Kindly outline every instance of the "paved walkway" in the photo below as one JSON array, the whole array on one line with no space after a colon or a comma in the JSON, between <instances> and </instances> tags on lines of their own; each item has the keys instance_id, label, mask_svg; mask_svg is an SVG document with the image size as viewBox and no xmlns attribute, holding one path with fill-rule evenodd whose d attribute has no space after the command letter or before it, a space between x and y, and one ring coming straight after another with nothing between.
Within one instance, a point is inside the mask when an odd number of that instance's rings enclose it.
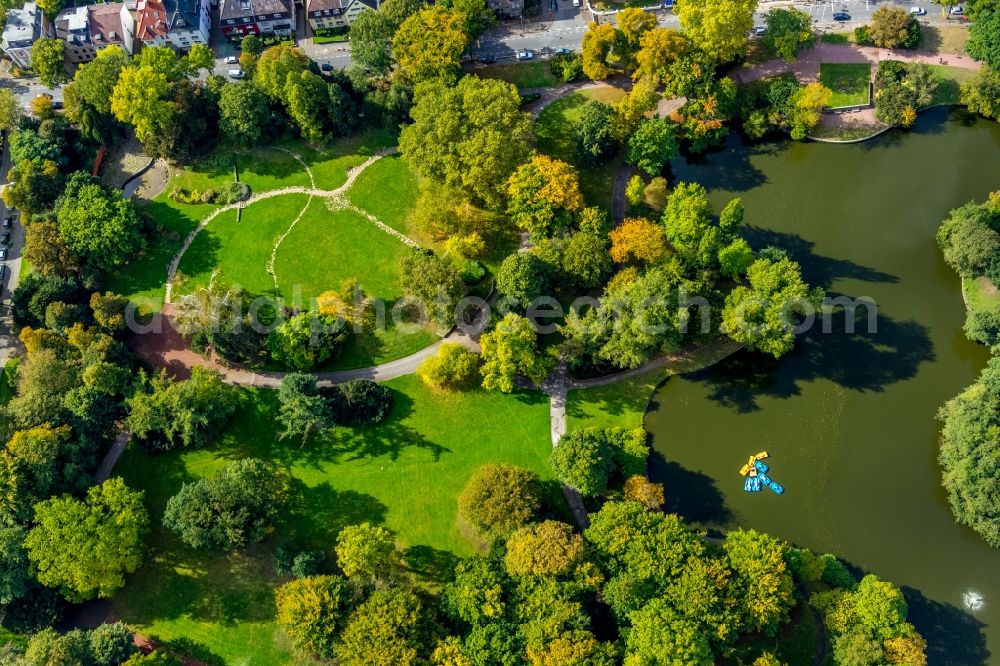
<instances>
[{"instance_id":1,"label":"paved walkway","mask_svg":"<svg viewBox=\"0 0 1000 666\"><path fill-rule=\"evenodd\" d=\"M570 383L565 361L561 359L554 371L543 382L540 388L550 397L550 426L552 446L554 450L567 430L566 403ZM582 531L589 525L589 518L581 494L574 488L563 483L562 489L568 505L572 512L575 520Z\"/></svg>"}]
</instances>

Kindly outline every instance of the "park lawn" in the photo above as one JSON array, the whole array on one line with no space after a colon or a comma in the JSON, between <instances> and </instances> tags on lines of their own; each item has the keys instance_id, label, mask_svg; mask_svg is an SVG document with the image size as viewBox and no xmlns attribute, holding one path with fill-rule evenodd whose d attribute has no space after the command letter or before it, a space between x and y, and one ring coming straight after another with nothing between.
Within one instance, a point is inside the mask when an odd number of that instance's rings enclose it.
<instances>
[{"instance_id":1,"label":"park lawn","mask_svg":"<svg viewBox=\"0 0 1000 666\"><path fill-rule=\"evenodd\" d=\"M996 310L1000 309L1000 291L986 276L973 279L963 278L962 282L962 286L966 302L969 307L974 310L983 311Z\"/></svg>"},{"instance_id":2,"label":"park lawn","mask_svg":"<svg viewBox=\"0 0 1000 666\"><path fill-rule=\"evenodd\" d=\"M834 92L828 108L833 108L869 104L869 99L871 72L871 65L866 63L821 63L820 68L820 82Z\"/></svg>"},{"instance_id":3,"label":"park lawn","mask_svg":"<svg viewBox=\"0 0 1000 666\"><path fill-rule=\"evenodd\" d=\"M458 531L456 498L472 473L483 464L503 462L524 466L551 481L546 462L550 452L548 400L539 392L506 395L479 390L444 397L430 391L413 375L386 382L395 398L388 420L375 427L337 428L306 443L278 439L276 391L264 389L242 389L241 407L218 442L205 449L172 452L154 456L130 446L116 468L131 488L144 489L153 524L148 561L113 600L114 613L144 635L170 641L183 637L203 647L192 656L213 654L226 663L279 665L292 660L274 625L271 590L278 581L273 574L273 549L278 539L291 539L304 546L331 550L340 528L367 520L392 530L410 565L424 581L435 585L453 557L473 555L478 550ZM231 460L253 456L270 462L290 474L298 499L284 515L273 538L242 553L225 555L195 551L180 544L160 523L166 500L185 483L212 473ZM562 497L556 484L546 484L555 503Z\"/></svg>"},{"instance_id":4,"label":"park lawn","mask_svg":"<svg viewBox=\"0 0 1000 666\"><path fill-rule=\"evenodd\" d=\"M198 233L180 261L178 271L183 275L177 287L178 293L189 293L198 287L208 284L214 272L217 279L231 285L242 287L251 294L274 294L274 282L266 269L275 242L305 207L311 197L304 194L289 194L259 201L244 209L238 222L236 210L227 211L219 215Z\"/></svg>"},{"instance_id":5,"label":"park lawn","mask_svg":"<svg viewBox=\"0 0 1000 666\"><path fill-rule=\"evenodd\" d=\"M538 151L577 166L580 173L580 188L589 205L602 207L610 211L614 179L621 160L619 156L613 156L604 163L596 165L581 164L575 149L573 135L574 126L581 116L585 105L592 101L612 104L624 95L624 90L610 86L602 86L575 92L555 101L542 110L535 123Z\"/></svg>"},{"instance_id":6,"label":"park lawn","mask_svg":"<svg viewBox=\"0 0 1000 666\"><path fill-rule=\"evenodd\" d=\"M965 45L968 39L968 28L964 25L933 26L921 25L922 39L919 49L949 55L965 55ZM942 6L942 11L946 11L948 7Z\"/></svg>"},{"instance_id":7,"label":"park lawn","mask_svg":"<svg viewBox=\"0 0 1000 666\"><path fill-rule=\"evenodd\" d=\"M394 326L391 320L391 315L387 312L386 325L382 328L351 335L338 357L322 364L317 370L322 371L334 371L355 369L378 365L405 357L424 349L439 340L439 336L428 328L418 328L412 331Z\"/></svg>"},{"instance_id":8,"label":"park lawn","mask_svg":"<svg viewBox=\"0 0 1000 666\"><path fill-rule=\"evenodd\" d=\"M20 357L13 357L6 362L4 366L0 369L0 405L5 405L13 398L16 380L17 368L21 359Z\"/></svg>"},{"instance_id":9,"label":"park lawn","mask_svg":"<svg viewBox=\"0 0 1000 666\"><path fill-rule=\"evenodd\" d=\"M356 279L366 295L388 301L395 301L403 293L398 279L399 260L407 253L408 247L399 239L381 230L370 221L350 209L332 211L328 209L326 199L313 198L305 214L287 236L278 250L275 265L276 280L283 295L289 297L298 288L304 301L315 297L328 290L339 289L347 279Z\"/></svg>"},{"instance_id":10,"label":"park lawn","mask_svg":"<svg viewBox=\"0 0 1000 666\"><path fill-rule=\"evenodd\" d=\"M971 71L963 68L932 64L928 65L936 77L938 85L930 105L945 104L959 104L961 95L961 84L976 74Z\"/></svg>"},{"instance_id":11,"label":"park lawn","mask_svg":"<svg viewBox=\"0 0 1000 666\"><path fill-rule=\"evenodd\" d=\"M473 73L482 79L499 79L513 84L519 89L543 88L559 86L562 81L552 73L549 60L534 60L525 62L517 62L510 64L498 64L475 68Z\"/></svg>"},{"instance_id":12,"label":"park lawn","mask_svg":"<svg viewBox=\"0 0 1000 666\"><path fill-rule=\"evenodd\" d=\"M333 190L343 185L347 179L347 174L350 169L361 164L377 152L394 147L398 142L398 132L382 129L366 131L358 135L339 139L323 147L316 147L306 144L300 140L289 140L278 144L299 156L311 169L315 182L315 186L319 189ZM307 186L309 177L303 172Z\"/></svg>"},{"instance_id":13,"label":"park lawn","mask_svg":"<svg viewBox=\"0 0 1000 666\"><path fill-rule=\"evenodd\" d=\"M384 157L372 164L359 175L348 191L349 200L355 205L370 213L384 223L402 234L413 237L406 223L414 208L419 192L418 180L403 158L397 155Z\"/></svg>"}]
</instances>

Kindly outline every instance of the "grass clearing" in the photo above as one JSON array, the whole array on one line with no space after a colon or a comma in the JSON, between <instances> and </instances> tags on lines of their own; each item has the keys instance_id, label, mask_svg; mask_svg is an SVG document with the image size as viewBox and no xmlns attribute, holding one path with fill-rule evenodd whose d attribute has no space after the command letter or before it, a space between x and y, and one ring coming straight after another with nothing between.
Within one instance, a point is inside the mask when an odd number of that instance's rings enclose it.
<instances>
[{"instance_id":1,"label":"grass clearing","mask_svg":"<svg viewBox=\"0 0 1000 666\"><path fill-rule=\"evenodd\" d=\"M848 44L854 42L854 38L853 33L824 33L820 35L820 41L832 44Z\"/></svg>"},{"instance_id":2,"label":"grass clearing","mask_svg":"<svg viewBox=\"0 0 1000 666\"><path fill-rule=\"evenodd\" d=\"M510 64L501 64L484 66L473 69L473 73L483 79L499 79L511 83L520 89L553 87L562 84L561 80L551 72L549 60L534 60L525 62L517 62Z\"/></svg>"},{"instance_id":3,"label":"grass clearing","mask_svg":"<svg viewBox=\"0 0 1000 666\"><path fill-rule=\"evenodd\" d=\"M560 159L576 166L580 172L580 187L588 203L610 210L614 178L621 158L615 155L604 163L593 166L581 164L576 153L573 136L573 127L581 116L585 105L592 101L612 104L624 95L624 90L609 86L600 87L578 91L555 101L542 110L536 121L535 130L539 152Z\"/></svg>"},{"instance_id":4,"label":"grass clearing","mask_svg":"<svg viewBox=\"0 0 1000 666\"><path fill-rule=\"evenodd\" d=\"M963 291L967 305L972 309L982 311L996 310L1000 309L1000 291L989 278L982 276L974 279L963 278L962 283Z\"/></svg>"},{"instance_id":5,"label":"grass clearing","mask_svg":"<svg viewBox=\"0 0 1000 666\"><path fill-rule=\"evenodd\" d=\"M869 104L870 97L871 65L866 63L821 63L820 68L820 82L834 92L828 107L833 108Z\"/></svg>"},{"instance_id":6,"label":"grass clearing","mask_svg":"<svg viewBox=\"0 0 1000 666\"><path fill-rule=\"evenodd\" d=\"M384 223L403 234L415 238L410 232L407 221L414 208L419 192L417 178L401 156L395 155L386 157L371 165L359 175L348 192L348 197L352 203L372 214Z\"/></svg>"},{"instance_id":7,"label":"grass clearing","mask_svg":"<svg viewBox=\"0 0 1000 666\"><path fill-rule=\"evenodd\" d=\"M393 530L410 566L425 580L434 584L453 558L477 552L458 530L456 497L474 470L485 463L506 462L530 468L549 481L547 461L550 452L548 400L539 392L506 395L478 390L447 397L428 391L416 377L410 376L385 383L394 391L394 406L388 419L378 426L353 429L337 428L306 444L278 439L276 391L245 388L241 407L221 440L208 449L177 451L155 457L135 448L128 449L116 469L131 487L144 489L154 525L147 565L128 579L126 588L113 599L114 612L144 635L155 635L168 642L183 637L201 646L202 658L213 654L226 663L281 665L293 662L273 623L272 587L279 582L273 575L273 549L277 538L290 538L308 547L331 549L337 533L345 526L368 520ZM249 456L262 458L291 474L299 499L278 527L276 538L238 554L214 554L190 550L159 525L166 501L184 483L211 474L227 462ZM550 488L554 502L561 496L554 482Z\"/></svg>"},{"instance_id":8,"label":"grass clearing","mask_svg":"<svg viewBox=\"0 0 1000 666\"><path fill-rule=\"evenodd\" d=\"M936 77L938 83L931 104L960 104L961 88L962 83L973 77L975 73L967 69L942 65L933 65L928 65Z\"/></svg>"},{"instance_id":9,"label":"grass clearing","mask_svg":"<svg viewBox=\"0 0 1000 666\"><path fill-rule=\"evenodd\" d=\"M943 54L956 55L965 55L965 45L968 39L968 28L963 25L935 26L922 25L922 38L921 49Z\"/></svg>"}]
</instances>

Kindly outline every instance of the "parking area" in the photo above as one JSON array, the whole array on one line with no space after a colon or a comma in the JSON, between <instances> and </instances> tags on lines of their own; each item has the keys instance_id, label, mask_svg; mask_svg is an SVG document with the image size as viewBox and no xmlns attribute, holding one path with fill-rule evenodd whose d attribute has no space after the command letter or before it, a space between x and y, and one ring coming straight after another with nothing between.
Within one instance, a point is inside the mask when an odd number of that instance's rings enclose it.
<instances>
[{"instance_id":1,"label":"parking area","mask_svg":"<svg viewBox=\"0 0 1000 666\"><path fill-rule=\"evenodd\" d=\"M22 265L21 256L24 239L24 230L23 223L16 211L8 210L0 198L0 219L2 223L0 230L0 252L3 256L0 260L0 367L11 357L19 353L20 343L13 334L11 314L11 295L19 283ZM2 151L0 162L0 190L5 186L7 173L10 167L7 138L4 132Z\"/></svg>"}]
</instances>

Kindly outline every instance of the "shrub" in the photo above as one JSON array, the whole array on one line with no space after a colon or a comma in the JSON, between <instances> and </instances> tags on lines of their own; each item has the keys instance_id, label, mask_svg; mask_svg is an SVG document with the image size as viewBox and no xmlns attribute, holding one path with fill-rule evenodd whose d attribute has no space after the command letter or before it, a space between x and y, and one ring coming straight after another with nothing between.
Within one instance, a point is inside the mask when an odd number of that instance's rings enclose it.
<instances>
[{"instance_id":1,"label":"shrub","mask_svg":"<svg viewBox=\"0 0 1000 666\"><path fill-rule=\"evenodd\" d=\"M221 203L229 205L245 200L250 197L251 191L247 184L240 182L234 182L227 185L225 190L219 196Z\"/></svg>"},{"instance_id":2,"label":"shrub","mask_svg":"<svg viewBox=\"0 0 1000 666\"><path fill-rule=\"evenodd\" d=\"M531 521L537 513L541 505L541 487L538 477L528 470L515 466L502 464L496 465L481 466L469 480L458 499L459 513L480 536L488 540L505 537L514 530Z\"/></svg>"},{"instance_id":3,"label":"shrub","mask_svg":"<svg viewBox=\"0 0 1000 666\"><path fill-rule=\"evenodd\" d=\"M360 575L371 576L387 571L395 553L394 537L386 529L365 522L358 525L346 526L337 536L336 554L338 563L344 574L350 578Z\"/></svg>"},{"instance_id":4,"label":"shrub","mask_svg":"<svg viewBox=\"0 0 1000 666\"><path fill-rule=\"evenodd\" d=\"M268 339L268 345L273 359L295 370L307 371L339 353L340 347L349 334L343 322L331 316L309 312L302 312L288 319L272 331Z\"/></svg>"},{"instance_id":5,"label":"shrub","mask_svg":"<svg viewBox=\"0 0 1000 666\"><path fill-rule=\"evenodd\" d=\"M614 469L614 464L603 430L589 428L572 431L563 435L550 456L549 464L560 481L576 489L584 496L596 496L602 494L607 488L609 480Z\"/></svg>"},{"instance_id":6,"label":"shrub","mask_svg":"<svg viewBox=\"0 0 1000 666\"><path fill-rule=\"evenodd\" d=\"M131 631L121 622L110 624L103 624L92 630L89 634L92 663L96 666L117 666L126 660L137 651Z\"/></svg>"},{"instance_id":7,"label":"shrub","mask_svg":"<svg viewBox=\"0 0 1000 666\"><path fill-rule=\"evenodd\" d=\"M275 592L276 622L291 638L297 648L325 658L333 657L336 638L345 621L351 606L351 594L349 586L343 577L330 575L309 577L296 580L279 587Z\"/></svg>"},{"instance_id":8,"label":"shrub","mask_svg":"<svg viewBox=\"0 0 1000 666\"><path fill-rule=\"evenodd\" d=\"M479 355L458 343L446 342L441 345L436 353L423 361L417 369L417 374L424 383L433 388L441 390L461 390L474 387L479 381Z\"/></svg>"},{"instance_id":9,"label":"shrub","mask_svg":"<svg viewBox=\"0 0 1000 666\"><path fill-rule=\"evenodd\" d=\"M547 264L532 252L515 252L507 257L502 263L497 274L497 289L499 293L514 301L523 307L536 298L547 294L550 288L551 272Z\"/></svg>"},{"instance_id":10,"label":"shrub","mask_svg":"<svg viewBox=\"0 0 1000 666\"><path fill-rule=\"evenodd\" d=\"M328 401L335 422L344 425L372 425L381 422L389 413L392 403L392 392L388 388L368 379L355 379L320 391Z\"/></svg>"},{"instance_id":11,"label":"shrub","mask_svg":"<svg viewBox=\"0 0 1000 666\"><path fill-rule=\"evenodd\" d=\"M986 310L970 309L967 314L967 318L964 327L964 332L969 339L985 345L994 350L1000 349L1000 311L994 310Z\"/></svg>"},{"instance_id":12,"label":"shrub","mask_svg":"<svg viewBox=\"0 0 1000 666\"><path fill-rule=\"evenodd\" d=\"M575 54L559 55L552 59L550 63L550 69L552 73L565 83L572 82L581 76L583 72L583 60L581 56Z\"/></svg>"}]
</instances>

